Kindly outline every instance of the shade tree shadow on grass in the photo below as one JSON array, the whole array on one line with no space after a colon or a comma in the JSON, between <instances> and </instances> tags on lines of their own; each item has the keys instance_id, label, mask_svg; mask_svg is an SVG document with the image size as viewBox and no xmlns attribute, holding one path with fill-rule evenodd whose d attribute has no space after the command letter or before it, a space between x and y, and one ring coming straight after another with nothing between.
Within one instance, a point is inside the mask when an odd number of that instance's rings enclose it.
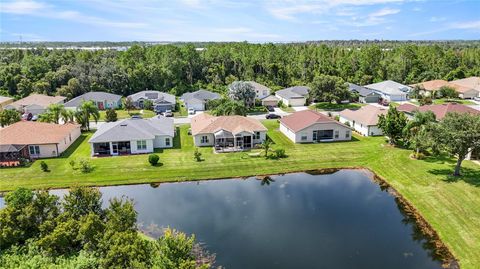
<instances>
[{"instance_id":1,"label":"shade tree shadow on grass","mask_svg":"<svg viewBox=\"0 0 480 269\"><path fill-rule=\"evenodd\" d=\"M173 149L181 149L181 141L182 133L180 129L181 128L177 126L176 128L175 126L175 135L173 139Z\"/></svg>"},{"instance_id":2,"label":"shade tree shadow on grass","mask_svg":"<svg viewBox=\"0 0 480 269\"><path fill-rule=\"evenodd\" d=\"M450 165L450 169L432 169L428 171L431 174L436 175L445 176L444 181L450 183L458 182L459 181L463 181L467 183L476 187L480 187L480 169L474 169L466 167L462 167L461 170L461 176L455 177L453 174L455 167L454 165Z\"/></svg>"},{"instance_id":3,"label":"shade tree shadow on grass","mask_svg":"<svg viewBox=\"0 0 480 269\"><path fill-rule=\"evenodd\" d=\"M78 148L85 140L87 138L87 134L86 133L82 133L78 139L67 148L58 158L69 158Z\"/></svg>"}]
</instances>

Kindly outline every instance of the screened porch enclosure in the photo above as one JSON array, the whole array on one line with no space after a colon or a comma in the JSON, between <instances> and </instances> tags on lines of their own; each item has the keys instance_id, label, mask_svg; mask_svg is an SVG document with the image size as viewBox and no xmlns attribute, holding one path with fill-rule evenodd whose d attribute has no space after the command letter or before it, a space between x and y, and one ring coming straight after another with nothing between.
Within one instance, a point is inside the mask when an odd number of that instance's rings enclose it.
<instances>
[{"instance_id":1,"label":"screened porch enclosure","mask_svg":"<svg viewBox=\"0 0 480 269\"><path fill-rule=\"evenodd\" d=\"M334 138L334 130L314 130L313 132L313 136L312 138L314 142L324 141L329 140L333 140Z\"/></svg>"},{"instance_id":2,"label":"screened porch enclosure","mask_svg":"<svg viewBox=\"0 0 480 269\"><path fill-rule=\"evenodd\" d=\"M223 130L221 130L214 133L215 141L215 151L219 152L240 151L252 148L253 134L243 133L234 135L230 132Z\"/></svg>"},{"instance_id":3,"label":"screened porch enclosure","mask_svg":"<svg viewBox=\"0 0 480 269\"><path fill-rule=\"evenodd\" d=\"M131 148L130 141L118 141L116 142L115 142L93 143L93 149L94 155L98 156L101 155L117 155L130 154L131 152Z\"/></svg>"}]
</instances>

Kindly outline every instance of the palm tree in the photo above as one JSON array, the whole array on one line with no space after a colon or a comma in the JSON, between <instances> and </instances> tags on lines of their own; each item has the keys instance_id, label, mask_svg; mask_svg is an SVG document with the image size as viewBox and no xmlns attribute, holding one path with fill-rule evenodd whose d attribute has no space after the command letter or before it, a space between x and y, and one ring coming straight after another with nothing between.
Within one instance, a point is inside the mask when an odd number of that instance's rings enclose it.
<instances>
[{"instance_id":1,"label":"palm tree","mask_svg":"<svg viewBox=\"0 0 480 269\"><path fill-rule=\"evenodd\" d=\"M264 150L265 158L268 158L268 153L273 142L268 137L262 142L261 146Z\"/></svg>"},{"instance_id":2,"label":"palm tree","mask_svg":"<svg viewBox=\"0 0 480 269\"><path fill-rule=\"evenodd\" d=\"M75 112L72 110L64 109L62 112L61 117L64 123L73 122L74 122L75 118Z\"/></svg>"},{"instance_id":3,"label":"palm tree","mask_svg":"<svg viewBox=\"0 0 480 269\"><path fill-rule=\"evenodd\" d=\"M54 123L58 124L61 116L63 112L65 109L63 104L50 104L47 108L47 113L51 114L51 119Z\"/></svg>"},{"instance_id":4,"label":"palm tree","mask_svg":"<svg viewBox=\"0 0 480 269\"><path fill-rule=\"evenodd\" d=\"M87 102L82 102L78 109L77 117L78 120L80 117L81 123L87 130L88 131L90 130L89 125L89 120L92 116L95 121L95 123L97 123L99 118L100 118L100 114L98 108L93 102L94 101L85 101Z\"/></svg>"},{"instance_id":5,"label":"palm tree","mask_svg":"<svg viewBox=\"0 0 480 269\"><path fill-rule=\"evenodd\" d=\"M428 130L431 124L435 122L436 118L434 113L430 111L423 112L416 112L412 120L407 123L404 130L404 134L408 141L415 149L416 154L418 155L423 147L428 144Z\"/></svg>"}]
</instances>

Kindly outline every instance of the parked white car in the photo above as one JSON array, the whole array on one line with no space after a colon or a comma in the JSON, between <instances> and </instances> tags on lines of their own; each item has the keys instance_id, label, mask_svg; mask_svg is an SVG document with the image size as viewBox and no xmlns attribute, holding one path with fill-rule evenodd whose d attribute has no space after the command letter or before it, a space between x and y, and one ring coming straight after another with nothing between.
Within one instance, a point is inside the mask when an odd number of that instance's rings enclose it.
<instances>
[{"instance_id":1,"label":"parked white car","mask_svg":"<svg viewBox=\"0 0 480 269\"><path fill-rule=\"evenodd\" d=\"M194 115L195 113L195 109L191 108L188 109L188 114L190 115Z\"/></svg>"}]
</instances>

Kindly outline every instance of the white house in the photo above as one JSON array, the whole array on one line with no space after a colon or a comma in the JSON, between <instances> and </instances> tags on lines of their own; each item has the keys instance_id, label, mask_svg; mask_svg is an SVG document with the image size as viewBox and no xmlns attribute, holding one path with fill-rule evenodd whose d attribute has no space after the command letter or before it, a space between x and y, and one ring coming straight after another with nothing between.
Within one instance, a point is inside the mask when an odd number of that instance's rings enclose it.
<instances>
[{"instance_id":1,"label":"white house","mask_svg":"<svg viewBox=\"0 0 480 269\"><path fill-rule=\"evenodd\" d=\"M309 110L302 110L294 113L281 119L280 120L280 131L284 134L291 140L296 143L326 142L335 141L346 141L351 140L351 129L343 124L334 120L327 116L315 111Z\"/></svg>"},{"instance_id":2,"label":"white house","mask_svg":"<svg viewBox=\"0 0 480 269\"><path fill-rule=\"evenodd\" d=\"M15 109L24 113L31 113L34 115L44 113L47 107L52 104L63 104L66 97L60 96L49 96L41 94L33 94L9 104L4 106L4 109Z\"/></svg>"},{"instance_id":3,"label":"white house","mask_svg":"<svg viewBox=\"0 0 480 269\"><path fill-rule=\"evenodd\" d=\"M252 148L257 144L262 143L266 138L267 127L264 127L257 119L241 116L220 116L218 117L212 116L207 113L203 113L196 116L191 119L191 128L195 146L214 146L217 152L239 151Z\"/></svg>"},{"instance_id":4,"label":"white house","mask_svg":"<svg viewBox=\"0 0 480 269\"><path fill-rule=\"evenodd\" d=\"M132 100L134 106L140 109L144 109L144 102L148 100L152 102L153 108L156 113L164 112L167 110L175 110L176 102L176 98L174 95L167 93L158 91L146 90L145 91L141 91L128 96L129 99Z\"/></svg>"},{"instance_id":5,"label":"white house","mask_svg":"<svg viewBox=\"0 0 480 269\"><path fill-rule=\"evenodd\" d=\"M393 101L407 101L408 97L408 93L411 91L411 87L396 82L394 81L389 80L380 82L363 86L366 88L373 90L381 95L382 98L390 102Z\"/></svg>"},{"instance_id":6,"label":"white house","mask_svg":"<svg viewBox=\"0 0 480 269\"><path fill-rule=\"evenodd\" d=\"M308 87L304 86L293 86L295 87L286 88L282 90L276 91L275 96L281 100L284 105L293 107L300 106L304 106L306 103L307 97L310 89Z\"/></svg>"},{"instance_id":7,"label":"white house","mask_svg":"<svg viewBox=\"0 0 480 269\"><path fill-rule=\"evenodd\" d=\"M340 118L340 122L344 123L345 125L350 126L356 131L361 134L365 136L374 136L383 134L382 130L378 126L378 119L379 115L386 114L388 111L388 109L371 105L367 105L357 110L352 110L348 109L344 110L339 113Z\"/></svg>"},{"instance_id":8,"label":"white house","mask_svg":"<svg viewBox=\"0 0 480 269\"><path fill-rule=\"evenodd\" d=\"M214 93L206 90L200 89L200 90L183 94L181 98L180 98L184 103L187 109L192 109L196 111L202 111L206 109L206 103L210 100L220 99L220 95L218 93Z\"/></svg>"},{"instance_id":9,"label":"white house","mask_svg":"<svg viewBox=\"0 0 480 269\"><path fill-rule=\"evenodd\" d=\"M472 99L476 97L480 97L480 77L471 77L467 78L451 81L452 86L454 87L459 94L459 97L463 99Z\"/></svg>"},{"instance_id":10,"label":"white house","mask_svg":"<svg viewBox=\"0 0 480 269\"><path fill-rule=\"evenodd\" d=\"M158 115L149 119L128 119L102 124L89 141L91 148L91 156L113 155L112 156L127 154L136 154L149 153L153 152L155 148L169 148L173 147L173 140L175 132L173 119Z\"/></svg>"},{"instance_id":11,"label":"white house","mask_svg":"<svg viewBox=\"0 0 480 269\"><path fill-rule=\"evenodd\" d=\"M254 87L256 94L256 99L260 99L260 100L270 95L271 89L266 86L253 81L246 81L246 83L248 83Z\"/></svg>"},{"instance_id":12,"label":"white house","mask_svg":"<svg viewBox=\"0 0 480 269\"><path fill-rule=\"evenodd\" d=\"M121 108L122 104L121 100L122 96L115 94L104 92L96 92L92 91L81 95L74 98L65 103L65 108L71 109L75 109L80 106L82 102L88 101L92 101L100 110L110 109L114 109Z\"/></svg>"}]
</instances>

